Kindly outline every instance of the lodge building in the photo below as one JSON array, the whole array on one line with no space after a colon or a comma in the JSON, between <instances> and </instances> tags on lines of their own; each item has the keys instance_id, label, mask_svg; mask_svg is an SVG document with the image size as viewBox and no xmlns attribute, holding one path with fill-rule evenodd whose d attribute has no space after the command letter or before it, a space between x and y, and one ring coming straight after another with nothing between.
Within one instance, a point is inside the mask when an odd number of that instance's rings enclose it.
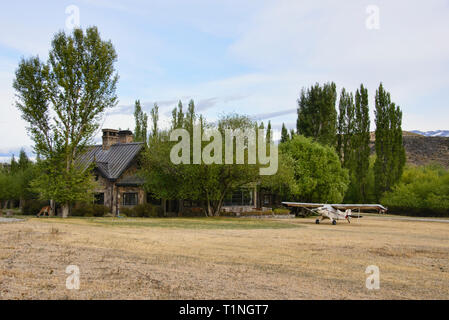
<instances>
[{"instance_id":1,"label":"lodge building","mask_svg":"<svg viewBox=\"0 0 449 320\"><path fill-rule=\"evenodd\" d=\"M151 194L146 192L143 187L145 181L137 175L140 165L139 157L144 147L144 142L133 142L133 133L128 130L103 129L102 144L89 147L85 153L80 157L80 161L87 166L93 164L95 177L100 187L95 192L95 203L104 205L110 208L112 214L117 215L124 208L130 208L139 204L150 203L157 206L161 206L165 215L176 216L182 216L186 210L204 210L201 201L181 200L157 199ZM224 202L223 211L249 211L272 206L276 199L273 195L260 191L256 185L234 191L227 196Z\"/></svg>"}]
</instances>

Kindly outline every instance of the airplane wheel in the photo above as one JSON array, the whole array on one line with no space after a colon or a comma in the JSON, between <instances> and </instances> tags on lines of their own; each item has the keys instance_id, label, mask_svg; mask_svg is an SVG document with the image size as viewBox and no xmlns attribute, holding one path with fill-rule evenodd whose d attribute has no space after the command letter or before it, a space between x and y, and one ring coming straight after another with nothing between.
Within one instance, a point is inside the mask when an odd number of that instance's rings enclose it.
<instances>
[{"instance_id":1,"label":"airplane wheel","mask_svg":"<svg viewBox=\"0 0 449 320\"><path fill-rule=\"evenodd\" d=\"M337 223L336 220L333 220L332 223L334 225L338 224Z\"/></svg>"},{"instance_id":2,"label":"airplane wheel","mask_svg":"<svg viewBox=\"0 0 449 320\"><path fill-rule=\"evenodd\" d=\"M316 219L316 224L320 224L320 220L318 219Z\"/></svg>"}]
</instances>

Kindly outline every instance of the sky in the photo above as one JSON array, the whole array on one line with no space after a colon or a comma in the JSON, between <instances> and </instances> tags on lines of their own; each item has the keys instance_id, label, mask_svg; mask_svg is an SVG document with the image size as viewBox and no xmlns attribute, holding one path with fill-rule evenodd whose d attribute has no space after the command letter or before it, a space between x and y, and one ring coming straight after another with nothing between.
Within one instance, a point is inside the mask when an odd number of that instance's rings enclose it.
<instances>
[{"instance_id":1,"label":"sky","mask_svg":"<svg viewBox=\"0 0 449 320\"><path fill-rule=\"evenodd\" d=\"M118 54L117 71L120 77L117 90L119 104L105 114L102 120L102 128L134 129L133 106L136 99L141 101L145 111L149 111L156 101L160 107L161 126L168 125L171 111L180 99L186 107L189 99L194 99L198 111L211 121L225 114L232 113L246 114L261 122L271 120L277 138L283 122L289 129L295 128L297 101L300 91L316 83L335 81L339 92L343 87L353 92L363 83L369 90L372 123L375 91L381 81L391 94L392 100L403 109L403 130L424 130L449 129L449 0L413 1L347 0L343 1L327 0L244 0L165 0L161 1L127 0L74 0L34 1L16 0L2 3L0 20L0 161L6 161L23 147L32 158L33 143L26 133L26 125L14 104L15 94L12 84L15 71L21 58L39 55L41 59L46 60L53 35L62 30L69 32L78 21L81 28L97 25L103 39L111 40Z\"/></svg>"}]
</instances>

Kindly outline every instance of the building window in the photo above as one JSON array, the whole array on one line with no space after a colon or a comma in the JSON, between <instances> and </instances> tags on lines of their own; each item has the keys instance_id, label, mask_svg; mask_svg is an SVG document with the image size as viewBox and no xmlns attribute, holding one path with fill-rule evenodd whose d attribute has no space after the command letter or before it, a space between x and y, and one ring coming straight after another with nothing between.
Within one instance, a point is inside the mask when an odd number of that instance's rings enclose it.
<instances>
[{"instance_id":1,"label":"building window","mask_svg":"<svg viewBox=\"0 0 449 320\"><path fill-rule=\"evenodd\" d=\"M103 205L104 205L104 193L96 193L94 196L94 204Z\"/></svg>"},{"instance_id":2,"label":"building window","mask_svg":"<svg viewBox=\"0 0 449 320\"><path fill-rule=\"evenodd\" d=\"M271 195L269 194L265 194L263 200L264 198L263 203L265 205L270 205L271 203Z\"/></svg>"},{"instance_id":3,"label":"building window","mask_svg":"<svg viewBox=\"0 0 449 320\"><path fill-rule=\"evenodd\" d=\"M192 207L192 201L188 200L183 200L183 207L188 208Z\"/></svg>"},{"instance_id":4,"label":"building window","mask_svg":"<svg viewBox=\"0 0 449 320\"><path fill-rule=\"evenodd\" d=\"M162 200L155 197L153 193L147 193L147 203L158 206L162 205Z\"/></svg>"},{"instance_id":5,"label":"building window","mask_svg":"<svg viewBox=\"0 0 449 320\"><path fill-rule=\"evenodd\" d=\"M233 192L229 194L225 197L224 204L226 206L249 206L254 205L253 191L250 189L242 189Z\"/></svg>"},{"instance_id":6,"label":"building window","mask_svg":"<svg viewBox=\"0 0 449 320\"><path fill-rule=\"evenodd\" d=\"M138 199L138 194L136 193L123 193L123 205L126 206L133 206L137 205Z\"/></svg>"}]
</instances>

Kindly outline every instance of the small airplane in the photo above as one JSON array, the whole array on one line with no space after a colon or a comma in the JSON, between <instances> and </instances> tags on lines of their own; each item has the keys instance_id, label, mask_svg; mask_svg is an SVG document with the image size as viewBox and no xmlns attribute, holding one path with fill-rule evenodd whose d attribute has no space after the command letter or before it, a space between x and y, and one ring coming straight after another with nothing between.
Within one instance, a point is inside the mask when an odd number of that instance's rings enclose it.
<instances>
[{"instance_id":1,"label":"small airplane","mask_svg":"<svg viewBox=\"0 0 449 320\"><path fill-rule=\"evenodd\" d=\"M329 204L307 203L282 202L283 205L294 208L294 211L300 208L307 210L311 212L320 214L321 218L315 220L316 224L318 224L322 221L326 219L332 220L331 221L334 226L337 224L337 220L347 220L349 224L351 218L361 218L360 214L360 210L375 210L381 213L385 213L388 209L383 206L379 204ZM352 215L352 210L358 210L358 215Z\"/></svg>"}]
</instances>

